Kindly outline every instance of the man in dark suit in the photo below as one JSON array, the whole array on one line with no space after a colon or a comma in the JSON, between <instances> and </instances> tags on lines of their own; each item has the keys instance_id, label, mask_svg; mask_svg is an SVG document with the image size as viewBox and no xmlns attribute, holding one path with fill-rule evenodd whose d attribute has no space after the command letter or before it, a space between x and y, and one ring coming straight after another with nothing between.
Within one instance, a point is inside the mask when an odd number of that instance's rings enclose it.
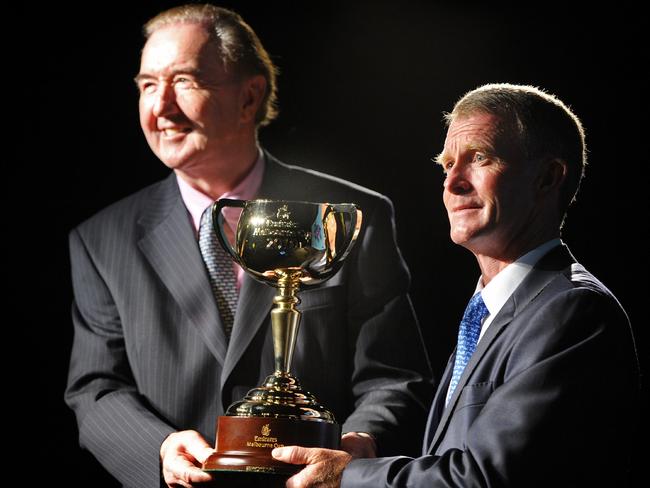
<instances>
[{"instance_id":1,"label":"man in dark suit","mask_svg":"<svg viewBox=\"0 0 650 488\"><path fill-rule=\"evenodd\" d=\"M396 244L392 206L387 198L351 183L279 162L257 145L257 128L275 117L275 68L252 29L234 12L207 5L177 7L156 17L145 26L146 40L136 81L140 91L140 122L150 147L174 173L165 179L103 210L71 232L70 241L74 295L73 316L75 331L66 400L76 413L82 444L124 485L133 487L186 486L211 479L199 466L213 450L216 417L274 370L269 314L275 290L234 269L239 297L231 331L224 329L225 318L213 294L197 240L204 209L220 197L251 199L256 197L323 202L355 202L363 209L363 226L356 245L338 274L321 286L301 291L302 322L291 370L336 416L343 428L342 448L358 457L407 449L413 433L424 426L431 395L430 368L408 296L410 277Z\"/></svg>"},{"instance_id":2,"label":"man in dark suit","mask_svg":"<svg viewBox=\"0 0 650 488\"><path fill-rule=\"evenodd\" d=\"M449 125L444 149L437 159L445 173L443 200L449 216L451 240L474 253L482 274L460 325L457 349L451 357L436 393L424 437L422 458L396 457L354 460L346 452L290 447L274 450L274 456L285 461L311 464L287 482L287 486L402 487L439 487L624 486L638 389L638 371L634 344L627 315L611 292L575 260L560 238L561 225L582 179L586 156L583 129L577 117L555 97L533 87L503 84L484 86L464 95L447 117Z\"/></svg>"}]
</instances>

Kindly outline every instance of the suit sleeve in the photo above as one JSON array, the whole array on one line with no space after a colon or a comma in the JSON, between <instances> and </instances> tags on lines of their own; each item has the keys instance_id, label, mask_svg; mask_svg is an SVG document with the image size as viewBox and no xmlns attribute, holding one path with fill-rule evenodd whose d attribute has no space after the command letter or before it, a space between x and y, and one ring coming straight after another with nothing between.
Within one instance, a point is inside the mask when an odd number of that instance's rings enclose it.
<instances>
[{"instance_id":1,"label":"suit sleeve","mask_svg":"<svg viewBox=\"0 0 650 488\"><path fill-rule=\"evenodd\" d=\"M159 452L161 443L174 429L161 420L148 406L146 400L138 394L126 352L119 312L108 288L84 244L81 236L76 229L70 233L70 245L74 299L72 310L74 335L68 381L65 397L66 403L74 410L79 428L80 444L91 452L113 476L127 486L158 487L161 482Z\"/></svg>"},{"instance_id":2,"label":"suit sleeve","mask_svg":"<svg viewBox=\"0 0 650 488\"><path fill-rule=\"evenodd\" d=\"M532 315L529 324L519 324L527 330L513 346L503 352L502 384L496 388L470 426L463 449L449 449L439 454L414 458L401 457L352 461L344 472L342 487L428 487L575 486L621 486L625 478L625 461L631 436L630 427L635 410L638 381L634 350L627 319L613 298L583 288L566 291Z\"/></svg>"},{"instance_id":3,"label":"suit sleeve","mask_svg":"<svg viewBox=\"0 0 650 488\"><path fill-rule=\"evenodd\" d=\"M378 200L374 209L364 209L364 230L355 250L356 259L352 260L353 267L348 270L349 288L349 310L350 336L348 343L352 348L353 365L352 390L355 400L355 409L343 425L343 432L355 431L368 432L375 436L380 454L415 452L419 450L428 407L433 393L430 368L417 321L408 294L410 276L396 243L392 203L384 197Z\"/></svg>"}]
</instances>

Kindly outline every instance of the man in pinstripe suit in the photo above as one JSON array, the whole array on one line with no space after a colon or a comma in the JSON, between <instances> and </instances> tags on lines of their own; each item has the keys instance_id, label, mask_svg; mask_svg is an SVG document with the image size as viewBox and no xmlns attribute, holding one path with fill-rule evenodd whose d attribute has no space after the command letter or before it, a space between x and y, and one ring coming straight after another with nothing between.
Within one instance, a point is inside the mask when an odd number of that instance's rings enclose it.
<instances>
[{"instance_id":1,"label":"man in pinstripe suit","mask_svg":"<svg viewBox=\"0 0 650 488\"><path fill-rule=\"evenodd\" d=\"M369 457L415 449L424 421L431 394L430 369L408 296L409 274L396 245L392 208L388 198L347 182L279 162L257 145L257 128L275 118L275 68L251 28L235 13L208 5L179 7L158 15L145 26L146 41L136 81L140 91L140 122L152 151L173 171L169 177L99 212L69 234L74 292L73 317L75 331L66 398L76 414L82 444L126 487L189 486L210 479L198 466L213 450L216 417L272 371L273 356L268 315L274 290L238 273L239 299L230 340L226 337L197 242L198 221L203 210L215 199L227 196L248 199L258 197L316 201L352 201L362 206L365 222L357 244L340 272L325 284L301 293L303 317L292 368L307 390L313 390L343 425L342 447L356 457Z\"/></svg>"}]
</instances>

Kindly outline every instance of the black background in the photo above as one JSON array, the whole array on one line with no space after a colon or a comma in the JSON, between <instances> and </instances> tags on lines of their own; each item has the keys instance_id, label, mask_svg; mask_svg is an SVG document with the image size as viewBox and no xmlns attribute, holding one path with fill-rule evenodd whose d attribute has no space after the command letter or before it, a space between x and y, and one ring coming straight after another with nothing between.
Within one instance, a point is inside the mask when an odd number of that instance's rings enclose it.
<instances>
[{"instance_id":1,"label":"black background","mask_svg":"<svg viewBox=\"0 0 650 488\"><path fill-rule=\"evenodd\" d=\"M579 260L612 289L628 312L636 332L642 362L648 350L644 300L636 296L647 288L648 154L646 130L647 51L640 46L648 18L622 3L575 12L569 3L538 3L536 7L403 1L387 2L270 2L232 1L219 4L237 10L253 27L280 69L280 118L259 133L262 144L282 160L334 174L387 194L396 206L398 241L413 274L412 299L421 317L435 317L421 324L435 372L439 375L454 344L458 321L479 274L472 254L450 243L446 215L441 200L442 174L430 159L441 150L445 135L442 116L464 92L488 82L526 83L544 87L570 105L586 125L590 167L577 203L572 207L563 237ZM22 36L8 51L17 53L24 93L9 90L6 102L20 102L21 139L7 138L18 154L7 163L5 194L10 195L9 216L20 237L8 244L9 266L17 274L7 294L11 320L6 328L22 335L6 344L21 358L9 371L7 387L18 392L18 427L27 441L28 465L44 473L54 473L68 486L115 486L90 455L78 449L76 423L62 400L72 333L69 316L71 299L67 238L68 230L111 202L165 176L168 170L151 154L137 122L137 92L132 79L138 70L142 23L158 12L178 2L147 2L34 5L25 5ZM637 466L642 456L634 449Z\"/></svg>"}]
</instances>

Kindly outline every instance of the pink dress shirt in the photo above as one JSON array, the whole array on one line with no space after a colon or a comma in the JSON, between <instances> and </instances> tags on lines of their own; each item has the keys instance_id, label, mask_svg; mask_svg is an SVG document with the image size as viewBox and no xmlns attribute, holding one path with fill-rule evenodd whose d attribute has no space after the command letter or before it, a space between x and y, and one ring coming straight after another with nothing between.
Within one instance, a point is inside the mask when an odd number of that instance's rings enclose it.
<instances>
[{"instance_id":1,"label":"pink dress shirt","mask_svg":"<svg viewBox=\"0 0 650 488\"><path fill-rule=\"evenodd\" d=\"M258 149L258 158L250 171L242 181L234 188L230 191L223 194L217 199L226 198L248 200L255 199L259 191L263 177L265 165L264 157L262 151ZM188 211L197 239L201 216L206 208L214 203L212 198L192 187L187 182L177 175L177 180L182 199ZM236 228L240 212L239 209L224 209L224 214L227 225L234 231ZM233 261L233 265L237 278L237 287L240 288L245 273L242 268Z\"/></svg>"}]
</instances>

